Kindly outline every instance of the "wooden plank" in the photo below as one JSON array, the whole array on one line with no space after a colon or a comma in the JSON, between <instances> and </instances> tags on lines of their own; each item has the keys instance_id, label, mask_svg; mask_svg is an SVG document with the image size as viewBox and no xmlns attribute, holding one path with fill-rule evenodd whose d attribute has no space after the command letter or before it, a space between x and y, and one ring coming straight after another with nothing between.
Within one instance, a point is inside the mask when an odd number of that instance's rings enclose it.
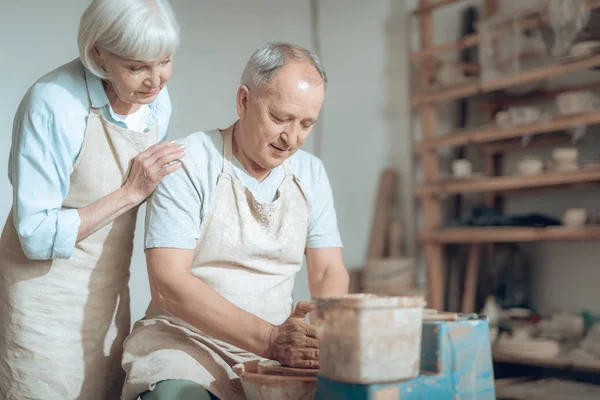
<instances>
[{"instance_id":1,"label":"wooden plank","mask_svg":"<svg viewBox=\"0 0 600 400\"><path fill-rule=\"evenodd\" d=\"M479 80L475 82L469 82L450 86L442 89L424 93L416 96L411 97L411 106L415 107L421 104L437 102L450 99L461 98L472 96L480 92L480 87Z\"/></svg>"},{"instance_id":2,"label":"wooden plank","mask_svg":"<svg viewBox=\"0 0 600 400\"><path fill-rule=\"evenodd\" d=\"M566 357L559 357L547 359L540 359L525 357L516 357L513 355L507 355L497 351L493 351L493 360L496 362L527 365L549 368L560 369L567 369L586 372L600 373L600 361L590 361L586 362L578 361L574 361Z\"/></svg>"},{"instance_id":3,"label":"wooden plank","mask_svg":"<svg viewBox=\"0 0 600 400\"><path fill-rule=\"evenodd\" d=\"M600 124L600 111L595 111L591 112L563 115L558 115L551 119L535 123L517 126L512 128L504 129L496 125L487 126L464 131L458 131L430 139L425 139L420 141L414 142L413 147L416 152L424 152L443 147L452 147L473 144L485 143L507 139L518 138L529 135L535 135L565 130L579 124L590 125Z\"/></svg>"},{"instance_id":4,"label":"wooden plank","mask_svg":"<svg viewBox=\"0 0 600 400\"><path fill-rule=\"evenodd\" d=\"M580 60L569 62L551 65L526 71L510 76L497 78L486 82L481 82L482 92L488 92L518 85L534 81L545 79L566 73L592 68L600 65L600 55L596 55L591 57Z\"/></svg>"},{"instance_id":5,"label":"wooden plank","mask_svg":"<svg viewBox=\"0 0 600 400\"><path fill-rule=\"evenodd\" d=\"M479 243L471 243L469 251L465 281L463 294L462 313L475 313L475 304L478 281L480 254L481 249Z\"/></svg>"},{"instance_id":6,"label":"wooden plank","mask_svg":"<svg viewBox=\"0 0 600 400\"><path fill-rule=\"evenodd\" d=\"M458 40L450 41L418 51L413 52L409 55L412 62L416 62L424 58L443 53L449 52L455 50L460 50L476 46L480 44L480 37L479 33L474 33ZM520 23L521 29L530 29L540 25L544 20L538 16L534 16L521 20ZM506 27L506 28L496 30L492 37L496 38L512 30L512 25ZM591 10L600 8L600 0L590 0L587 8Z\"/></svg>"},{"instance_id":7,"label":"wooden plank","mask_svg":"<svg viewBox=\"0 0 600 400\"><path fill-rule=\"evenodd\" d=\"M431 243L474 243L479 242L483 243L506 242L570 241L591 241L600 240L600 227L569 228L560 226L562 227L533 228L525 227L492 227L472 228L468 227L462 228L447 228L441 229L435 232L418 234L418 240L422 242Z\"/></svg>"},{"instance_id":8,"label":"wooden plank","mask_svg":"<svg viewBox=\"0 0 600 400\"><path fill-rule=\"evenodd\" d=\"M545 147L568 146L572 145L572 137L564 133L551 134L551 133L546 135L541 135L532 137L526 147L523 146L520 138L482 144L477 145L477 148L485 157L497 155L526 148L528 149L541 147Z\"/></svg>"},{"instance_id":9,"label":"wooden plank","mask_svg":"<svg viewBox=\"0 0 600 400\"><path fill-rule=\"evenodd\" d=\"M368 252L368 259L378 259L384 257L384 252L388 230L389 222L391 215L391 211L394 195L396 191L397 175L395 170L391 169L387 169L381 172L380 177L378 195L375 204L373 221Z\"/></svg>"},{"instance_id":10,"label":"wooden plank","mask_svg":"<svg viewBox=\"0 0 600 400\"><path fill-rule=\"evenodd\" d=\"M443 256L441 245L428 244L423 247L426 264L426 275L428 290L428 302L430 306L439 310L444 310ZM434 196L424 197L422 204L424 216L424 229L429 232L437 230L441 223L441 207L440 200ZM437 129L437 116L435 104L429 103L423 105L420 109L420 118L423 138L427 140L435 137ZM432 14L429 12L422 15L419 21L419 35L421 49L427 49L433 45L433 25ZM421 158L424 178L426 182L433 182L437 180L439 175L439 162L435 151L424 153ZM422 66L419 70L420 74L419 84L421 89L428 87L434 72L434 60L426 57ZM432 0L420 0L419 7L426 8L433 4Z\"/></svg>"},{"instance_id":11,"label":"wooden plank","mask_svg":"<svg viewBox=\"0 0 600 400\"><path fill-rule=\"evenodd\" d=\"M443 264L444 266L443 248L440 243L426 243L424 247L424 251L426 267L428 294L428 305L431 307L441 311L445 311L444 286L445 278Z\"/></svg>"},{"instance_id":12,"label":"wooden plank","mask_svg":"<svg viewBox=\"0 0 600 400\"><path fill-rule=\"evenodd\" d=\"M421 94L411 97L411 106L416 106L425 103L437 102L471 96L478 93L485 93L519 85L568 73L600 66L600 55L596 55L591 57L574 61L550 65L525 71L512 75L498 78L487 81L478 81L461 84L438 90L421 92Z\"/></svg>"},{"instance_id":13,"label":"wooden plank","mask_svg":"<svg viewBox=\"0 0 600 400\"><path fill-rule=\"evenodd\" d=\"M423 5L416 8L411 12L411 15L416 16L420 16L424 14L429 13L438 9L452 4L462 0L439 0L439 1L431 3L427 5Z\"/></svg>"},{"instance_id":14,"label":"wooden plank","mask_svg":"<svg viewBox=\"0 0 600 400\"><path fill-rule=\"evenodd\" d=\"M482 99L482 107L489 108L517 106L528 104L545 100L553 99L564 93L573 92L584 90L589 90L591 91L600 89L600 82L589 82L581 84L575 85L544 91L523 95L513 96L501 95L499 94L492 98L488 99Z\"/></svg>"},{"instance_id":15,"label":"wooden plank","mask_svg":"<svg viewBox=\"0 0 600 400\"><path fill-rule=\"evenodd\" d=\"M529 176L524 176L516 175L477 179L444 181L440 182L421 185L416 188L415 193L419 196L429 196L433 194L450 193L491 192L496 192L513 190L565 185L594 182L600 182L600 168L584 168L576 171L556 172L549 172L541 174Z\"/></svg>"},{"instance_id":16,"label":"wooden plank","mask_svg":"<svg viewBox=\"0 0 600 400\"><path fill-rule=\"evenodd\" d=\"M402 255L402 225L399 220L395 220L390 223L389 246L389 258L400 258Z\"/></svg>"}]
</instances>

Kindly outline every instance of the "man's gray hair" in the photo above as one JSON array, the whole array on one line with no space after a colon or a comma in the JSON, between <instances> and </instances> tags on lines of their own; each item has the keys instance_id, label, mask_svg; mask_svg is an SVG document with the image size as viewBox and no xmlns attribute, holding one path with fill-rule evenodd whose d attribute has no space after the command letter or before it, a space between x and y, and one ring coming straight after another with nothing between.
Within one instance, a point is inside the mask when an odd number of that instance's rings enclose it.
<instances>
[{"instance_id":1,"label":"man's gray hair","mask_svg":"<svg viewBox=\"0 0 600 400\"><path fill-rule=\"evenodd\" d=\"M294 44L283 42L272 42L264 45L257 49L252 55L246 65L242 74L241 80L241 84L246 86L251 90L255 90L260 91L270 84L278 70L289 62L309 62L318 72L325 89L327 85L327 78L326 73L318 56L313 52Z\"/></svg>"}]
</instances>

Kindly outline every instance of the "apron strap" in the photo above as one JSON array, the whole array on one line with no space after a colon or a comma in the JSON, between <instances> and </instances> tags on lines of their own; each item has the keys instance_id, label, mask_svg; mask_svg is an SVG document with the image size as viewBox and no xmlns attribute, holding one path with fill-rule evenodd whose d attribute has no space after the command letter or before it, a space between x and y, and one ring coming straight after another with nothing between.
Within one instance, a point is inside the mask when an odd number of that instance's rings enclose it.
<instances>
[{"instance_id":1,"label":"apron strap","mask_svg":"<svg viewBox=\"0 0 600 400\"><path fill-rule=\"evenodd\" d=\"M232 155L232 149L233 131L235 128L236 122L231 128L226 130L224 138L223 164L223 168L222 172L231 175L232 173L231 161Z\"/></svg>"},{"instance_id":2,"label":"apron strap","mask_svg":"<svg viewBox=\"0 0 600 400\"><path fill-rule=\"evenodd\" d=\"M283 166L285 173L286 177L292 176L294 175L290 168L289 168L288 164L288 160L287 159L283 162Z\"/></svg>"},{"instance_id":3,"label":"apron strap","mask_svg":"<svg viewBox=\"0 0 600 400\"><path fill-rule=\"evenodd\" d=\"M91 97L90 94L87 79L87 75L86 77L84 73L84 77L86 85L86 91L88 103L90 111L90 113L97 114L99 114L98 110L96 108L92 107Z\"/></svg>"}]
</instances>

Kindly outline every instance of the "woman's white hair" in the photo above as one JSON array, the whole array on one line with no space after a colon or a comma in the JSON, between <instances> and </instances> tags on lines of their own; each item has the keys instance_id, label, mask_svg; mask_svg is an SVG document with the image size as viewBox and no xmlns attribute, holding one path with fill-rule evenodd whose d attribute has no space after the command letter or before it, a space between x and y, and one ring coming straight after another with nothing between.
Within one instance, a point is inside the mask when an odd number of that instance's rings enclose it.
<instances>
[{"instance_id":1,"label":"woman's white hair","mask_svg":"<svg viewBox=\"0 0 600 400\"><path fill-rule=\"evenodd\" d=\"M278 70L289 62L306 62L312 65L318 73L325 88L328 82L326 73L322 64L319 58L314 52L291 43L281 42L270 42L257 49L251 56L245 67L241 77L241 84L246 86L251 90L256 90L261 91L270 84Z\"/></svg>"},{"instance_id":2,"label":"woman's white hair","mask_svg":"<svg viewBox=\"0 0 600 400\"><path fill-rule=\"evenodd\" d=\"M169 3L165 0L93 0L81 17L78 35L78 45L81 61L92 73L101 78L107 78L104 70L95 60L93 56L94 46L123 58L147 62L163 59L174 53L179 45L179 27Z\"/></svg>"}]
</instances>

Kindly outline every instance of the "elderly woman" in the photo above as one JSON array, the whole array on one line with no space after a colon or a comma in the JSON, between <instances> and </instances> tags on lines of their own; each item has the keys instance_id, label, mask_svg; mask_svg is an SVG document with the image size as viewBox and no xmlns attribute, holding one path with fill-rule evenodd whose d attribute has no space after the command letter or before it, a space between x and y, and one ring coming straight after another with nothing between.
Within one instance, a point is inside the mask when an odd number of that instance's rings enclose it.
<instances>
[{"instance_id":1,"label":"elderly woman","mask_svg":"<svg viewBox=\"0 0 600 400\"><path fill-rule=\"evenodd\" d=\"M183 150L181 146L165 141L172 108L165 85L172 72L172 56L179 43L179 28L166 0L94 0L81 17L78 40L80 58L62 66L39 79L24 96L15 116L8 177L14 189L12 210L6 222L0 241L0 399L118 399L125 376L120 366L123 341L129 332L130 317L128 283L137 208L154 190L161 178L179 168Z\"/></svg>"}]
</instances>

